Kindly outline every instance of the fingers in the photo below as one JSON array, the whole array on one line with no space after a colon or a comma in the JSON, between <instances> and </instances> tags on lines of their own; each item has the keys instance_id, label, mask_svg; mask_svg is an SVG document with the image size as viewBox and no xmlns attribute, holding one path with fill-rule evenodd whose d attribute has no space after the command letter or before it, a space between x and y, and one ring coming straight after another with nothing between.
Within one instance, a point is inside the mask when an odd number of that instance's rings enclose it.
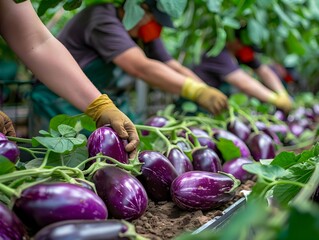
<instances>
[{"instance_id":1,"label":"fingers","mask_svg":"<svg viewBox=\"0 0 319 240\"><path fill-rule=\"evenodd\" d=\"M118 120L116 120L111 123L112 128L116 131L120 138L124 139L128 139L129 137L129 135L124 126L124 121Z\"/></svg>"},{"instance_id":2,"label":"fingers","mask_svg":"<svg viewBox=\"0 0 319 240\"><path fill-rule=\"evenodd\" d=\"M11 136L15 137L16 135L16 133L13 124L11 120L4 112L0 111L0 132L7 136Z\"/></svg>"}]
</instances>

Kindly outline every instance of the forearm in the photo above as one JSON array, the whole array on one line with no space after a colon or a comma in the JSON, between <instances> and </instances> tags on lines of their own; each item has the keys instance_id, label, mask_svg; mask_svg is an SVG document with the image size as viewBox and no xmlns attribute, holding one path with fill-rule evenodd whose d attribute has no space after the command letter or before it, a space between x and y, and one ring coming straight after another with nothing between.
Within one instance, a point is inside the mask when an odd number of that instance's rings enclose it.
<instances>
[{"instance_id":1,"label":"forearm","mask_svg":"<svg viewBox=\"0 0 319 240\"><path fill-rule=\"evenodd\" d=\"M89 104L100 95L100 93L85 75L71 55L61 43L53 37L51 37L42 44L26 54L20 56L22 60L38 79L51 89L51 90L71 103L76 107L82 111L84 111Z\"/></svg>"},{"instance_id":2,"label":"forearm","mask_svg":"<svg viewBox=\"0 0 319 240\"><path fill-rule=\"evenodd\" d=\"M260 75L261 80L264 84L266 86L270 89L276 92L279 92L285 89L278 76L266 65L261 65L256 71L259 77Z\"/></svg>"},{"instance_id":3,"label":"forearm","mask_svg":"<svg viewBox=\"0 0 319 240\"><path fill-rule=\"evenodd\" d=\"M257 80L253 78L249 75L240 69L233 72L226 76L225 81L229 83L239 89L239 90L252 97L254 97L264 102L268 102L272 95L273 95L273 91L267 88Z\"/></svg>"},{"instance_id":4,"label":"forearm","mask_svg":"<svg viewBox=\"0 0 319 240\"><path fill-rule=\"evenodd\" d=\"M202 82L202 81L193 71L188 68L184 66L174 59L171 60L167 62L166 61L166 66L167 65L173 69L177 72L183 75L190 77L195 80Z\"/></svg>"}]
</instances>

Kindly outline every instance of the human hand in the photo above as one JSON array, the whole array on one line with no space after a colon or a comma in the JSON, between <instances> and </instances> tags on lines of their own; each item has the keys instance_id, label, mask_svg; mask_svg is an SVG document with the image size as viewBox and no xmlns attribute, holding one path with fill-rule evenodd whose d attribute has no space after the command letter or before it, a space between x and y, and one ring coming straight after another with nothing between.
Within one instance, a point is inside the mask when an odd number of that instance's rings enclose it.
<instances>
[{"instance_id":1,"label":"human hand","mask_svg":"<svg viewBox=\"0 0 319 240\"><path fill-rule=\"evenodd\" d=\"M95 122L97 127L101 127L102 126L108 124L114 129L121 138L128 140L128 144L125 147L125 151L129 152L130 158L134 158L136 154L138 143L139 145L139 138L136 129L134 125L129 118L116 107L112 101L107 95L103 94L91 103L88 107L85 112L88 116L92 117Z\"/></svg>"},{"instance_id":2,"label":"human hand","mask_svg":"<svg viewBox=\"0 0 319 240\"><path fill-rule=\"evenodd\" d=\"M276 106L278 108L282 110L287 114L291 111L293 104L292 99L288 94L286 91L282 91L275 93L272 95L271 96L269 102Z\"/></svg>"},{"instance_id":3,"label":"human hand","mask_svg":"<svg viewBox=\"0 0 319 240\"><path fill-rule=\"evenodd\" d=\"M15 137L16 135L15 130L13 124L11 120L4 112L0 111L0 132L7 136L11 136Z\"/></svg>"},{"instance_id":4,"label":"human hand","mask_svg":"<svg viewBox=\"0 0 319 240\"><path fill-rule=\"evenodd\" d=\"M227 109L228 105L227 100L227 96L225 95L220 91L203 83L196 82L196 81L190 78L187 78L183 86L181 95L186 98L187 98L196 102L201 106L214 114L219 114L222 110Z\"/></svg>"}]
</instances>

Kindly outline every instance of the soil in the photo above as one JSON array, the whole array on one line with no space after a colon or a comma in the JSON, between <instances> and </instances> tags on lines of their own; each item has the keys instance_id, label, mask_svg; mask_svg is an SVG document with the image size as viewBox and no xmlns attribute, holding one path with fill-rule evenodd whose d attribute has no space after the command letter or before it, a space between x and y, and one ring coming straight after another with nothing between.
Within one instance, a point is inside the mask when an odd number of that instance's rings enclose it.
<instances>
[{"instance_id":1,"label":"soil","mask_svg":"<svg viewBox=\"0 0 319 240\"><path fill-rule=\"evenodd\" d=\"M238 200L243 197L242 190L251 190L252 186L254 185L254 181L248 180L238 188L235 195L233 199L224 205L216 209L213 209L209 211L202 211L200 210L191 212L182 210L177 207L174 203L170 201L166 202L160 202L156 203L150 200L149 203L148 208L143 216L136 220L131 222L135 225L136 232L141 235L151 240L165 240L172 239L176 237L185 232L192 232L215 217L223 215L223 211L228 207L233 204Z\"/></svg>"}]
</instances>

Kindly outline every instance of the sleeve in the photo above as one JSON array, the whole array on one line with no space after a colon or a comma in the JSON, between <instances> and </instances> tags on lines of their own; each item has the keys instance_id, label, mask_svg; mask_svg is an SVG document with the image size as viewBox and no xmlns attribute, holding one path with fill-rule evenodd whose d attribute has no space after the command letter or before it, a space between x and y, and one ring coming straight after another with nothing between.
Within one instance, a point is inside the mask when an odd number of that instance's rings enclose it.
<instances>
[{"instance_id":1,"label":"sleeve","mask_svg":"<svg viewBox=\"0 0 319 240\"><path fill-rule=\"evenodd\" d=\"M97 18L92 23L92 27L87 35L87 40L88 44L92 46L98 53L107 63L110 62L117 56L129 49L137 46L136 44L129 35L123 25L121 21L115 16L106 18L105 15L95 17Z\"/></svg>"},{"instance_id":2,"label":"sleeve","mask_svg":"<svg viewBox=\"0 0 319 240\"><path fill-rule=\"evenodd\" d=\"M261 66L261 62L256 58L254 50L250 47L249 46L245 46L243 47L235 53L235 55L240 64L241 63L244 64L248 66L253 69L257 69Z\"/></svg>"},{"instance_id":3,"label":"sleeve","mask_svg":"<svg viewBox=\"0 0 319 240\"><path fill-rule=\"evenodd\" d=\"M152 59L154 59L162 62L166 62L172 59L173 59L166 49L163 42L160 38L158 38L153 41L148 43L145 43L144 45L144 49L146 56Z\"/></svg>"}]
</instances>

